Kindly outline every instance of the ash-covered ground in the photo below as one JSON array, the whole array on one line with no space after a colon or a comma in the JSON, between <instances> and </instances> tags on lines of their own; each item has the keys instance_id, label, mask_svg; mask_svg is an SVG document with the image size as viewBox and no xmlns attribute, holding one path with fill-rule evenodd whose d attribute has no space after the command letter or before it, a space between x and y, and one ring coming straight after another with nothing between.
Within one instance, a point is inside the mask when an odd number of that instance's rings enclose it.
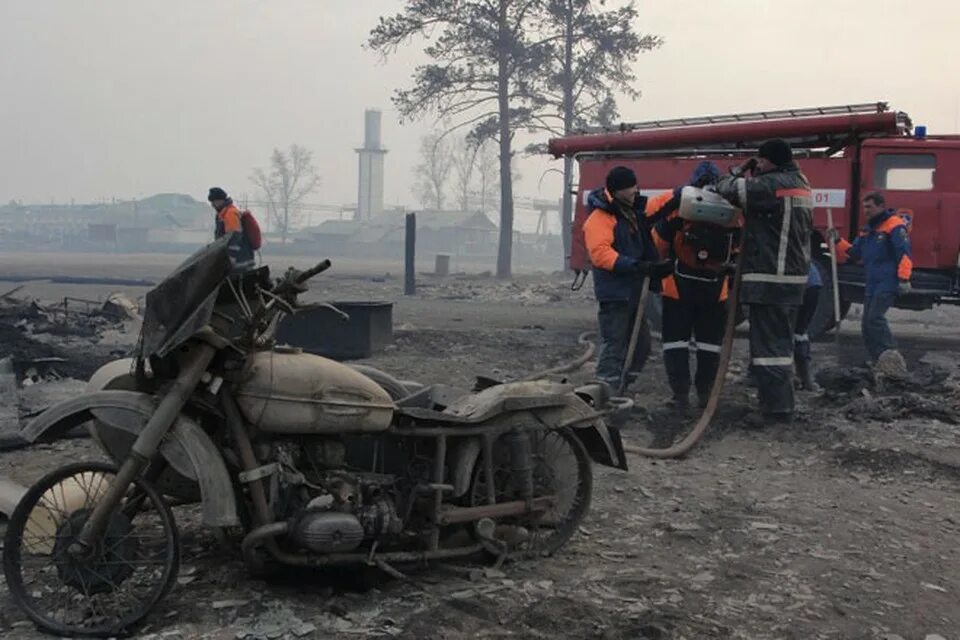
<instances>
[{"instance_id":1,"label":"ash-covered ground","mask_svg":"<svg viewBox=\"0 0 960 640\"><path fill-rule=\"evenodd\" d=\"M800 412L792 425L761 428L748 418L755 405L752 389L744 385L745 341L741 333L718 415L704 440L684 460L658 461L632 457L628 473L596 467L592 510L572 542L554 558L491 569L479 564L435 565L413 572L409 581L387 580L365 572L291 573L266 581L249 577L242 563L199 524L195 508L176 508L184 548L178 585L150 618L140 638L572 638L622 639L776 638L960 638L960 351L960 313L952 309L891 314L912 378L877 382L856 369L864 361L855 309L837 345L831 340L814 344L816 366L832 373L822 394L800 394ZM527 275L508 283L481 276L422 277L417 296L403 297L398 266L349 263L318 277L309 299L394 301L395 343L367 361L405 379L471 386L475 375L516 378L578 356L577 336L595 325L595 309L588 287L574 294L565 276ZM86 375L135 344L137 327L127 320L77 312L78 327L61 326L54 310L66 295L97 302L118 288L135 302L147 288L29 282L11 299L0 301L0 358L12 354L20 363L40 359L36 382L20 391L20 415L28 415L60 397L79 392ZM666 407L667 385L656 348L634 390L637 406L623 425L625 441L660 444L682 434L696 417L675 414ZM64 256L55 262L7 256L0 259L4 274L48 276L57 273L161 279L177 259L138 260L121 256ZM63 462L103 457L89 440L77 439L0 453L0 474L27 485ZM13 639L41 637L0 586L0 635ZM40 299L34 318L22 318L23 300ZM575 381L590 379L589 365L570 376ZM0 281L0 295L18 284ZM19 377L31 372L18 364Z\"/></svg>"}]
</instances>

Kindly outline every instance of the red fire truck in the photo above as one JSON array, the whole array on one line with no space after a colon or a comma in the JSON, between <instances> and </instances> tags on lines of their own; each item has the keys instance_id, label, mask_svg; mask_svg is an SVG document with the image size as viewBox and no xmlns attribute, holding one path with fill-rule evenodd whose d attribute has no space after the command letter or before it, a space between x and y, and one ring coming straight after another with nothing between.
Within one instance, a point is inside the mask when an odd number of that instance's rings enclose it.
<instances>
[{"instance_id":1,"label":"red fire truck","mask_svg":"<svg viewBox=\"0 0 960 640\"><path fill-rule=\"evenodd\" d=\"M723 171L754 153L761 142L774 136L790 141L802 170L814 188L815 214L812 252L825 284L811 333L820 334L833 327L832 283L828 249L824 240L829 209L836 227L845 237L854 238L864 222L860 205L863 195L874 190L883 193L889 205L909 220L914 264L913 293L898 298L897 307L918 310L927 309L936 304L960 304L960 135L927 135L925 126L913 128L908 116L879 103L787 110L623 124L616 128L586 131L549 141L549 151L555 156L573 156L578 161L580 178L570 254L571 269L589 270L589 259L583 243L582 225L589 213L585 200L590 190L603 185L607 170L620 164L634 168L645 196L684 184L695 165L702 159L712 159ZM852 302L862 302L865 276L861 265L841 265L839 271L841 310L845 314Z\"/></svg>"}]
</instances>

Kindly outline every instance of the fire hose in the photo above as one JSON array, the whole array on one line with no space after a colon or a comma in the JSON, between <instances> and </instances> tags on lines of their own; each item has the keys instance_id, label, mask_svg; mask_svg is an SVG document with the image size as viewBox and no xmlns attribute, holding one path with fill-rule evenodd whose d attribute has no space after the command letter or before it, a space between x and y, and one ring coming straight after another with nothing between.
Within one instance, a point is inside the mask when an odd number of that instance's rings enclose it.
<instances>
[{"instance_id":1,"label":"fire hose","mask_svg":"<svg viewBox=\"0 0 960 640\"><path fill-rule=\"evenodd\" d=\"M741 262L738 260L728 301L725 328L718 367L705 408L689 434L680 441L667 448L651 448L628 444L624 444L624 450L629 453L655 458L664 459L681 457L690 451L705 434L711 423L719 403L719 398L723 388L732 352L734 335L741 282ZM578 343L588 345L583 354L574 360L523 378L528 381L554 374L571 372L585 364L594 354L596 348L590 339L595 336L595 332L583 332L578 338ZM643 289L636 311L632 333L624 365L624 376L632 363L638 339L640 325L643 320L649 283L649 278L645 278ZM740 250L741 256L746 238L745 232L741 240ZM620 387L624 387L622 378Z\"/></svg>"},{"instance_id":2,"label":"fire hose","mask_svg":"<svg viewBox=\"0 0 960 640\"><path fill-rule=\"evenodd\" d=\"M732 352L737 310L739 303L739 291L741 283L741 261L738 260L733 283L727 302L726 322L717 371L705 408L689 434L680 441L667 448L651 448L625 444L623 449L627 452L648 457L664 459L681 457L690 451L705 434L711 423L719 403L719 398L723 388ZM644 310L643 305L638 305L637 316L635 322L641 322ZM626 362L632 362L633 352L627 354ZM741 241L741 256L744 241L745 237Z\"/></svg>"}]
</instances>

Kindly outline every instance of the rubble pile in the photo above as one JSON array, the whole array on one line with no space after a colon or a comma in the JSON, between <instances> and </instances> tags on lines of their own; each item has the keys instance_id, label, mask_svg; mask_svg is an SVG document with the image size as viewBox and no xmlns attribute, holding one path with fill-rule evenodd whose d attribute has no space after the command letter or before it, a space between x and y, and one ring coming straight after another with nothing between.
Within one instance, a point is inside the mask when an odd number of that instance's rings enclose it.
<instances>
[{"instance_id":1,"label":"rubble pile","mask_svg":"<svg viewBox=\"0 0 960 640\"><path fill-rule=\"evenodd\" d=\"M35 300L22 300L6 294L0 297L0 357L11 357L18 383L22 386L71 378L86 380L97 368L110 359L126 354L136 341L139 330L140 320L137 303L120 294L111 294L105 302L68 298L54 305L44 305Z\"/></svg>"},{"instance_id":2,"label":"rubble pile","mask_svg":"<svg viewBox=\"0 0 960 640\"><path fill-rule=\"evenodd\" d=\"M909 369L898 352L884 352L875 367L827 367L817 372L816 377L827 399L841 405L844 416L854 422L874 421L891 422L898 419L923 417L953 425L960 424L960 385L951 378L950 370L938 364L921 361Z\"/></svg>"},{"instance_id":3,"label":"rubble pile","mask_svg":"<svg viewBox=\"0 0 960 640\"><path fill-rule=\"evenodd\" d=\"M510 281L502 281L480 276L456 276L447 278L424 278L417 282L417 294L428 299L473 301L478 302L510 302L525 306L546 304L560 302L569 298L569 281L552 278L527 278Z\"/></svg>"},{"instance_id":4,"label":"rubble pile","mask_svg":"<svg viewBox=\"0 0 960 640\"><path fill-rule=\"evenodd\" d=\"M0 448L19 444L16 435L24 422L54 404L81 394L87 381L96 369L112 359L126 355L135 343L139 332L140 320L137 303L120 294L111 294L105 302L66 298L59 304L45 305L35 300L25 300L15 297L16 289L0 296L0 425Z\"/></svg>"}]
</instances>

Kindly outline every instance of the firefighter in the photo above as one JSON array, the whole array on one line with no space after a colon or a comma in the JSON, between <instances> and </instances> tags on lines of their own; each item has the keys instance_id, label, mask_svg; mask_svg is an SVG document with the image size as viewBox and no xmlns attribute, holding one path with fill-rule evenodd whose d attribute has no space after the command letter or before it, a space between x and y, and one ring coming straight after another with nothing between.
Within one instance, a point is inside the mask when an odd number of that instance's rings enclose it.
<instances>
[{"instance_id":1,"label":"firefighter","mask_svg":"<svg viewBox=\"0 0 960 640\"><path fill-rule=\"evenodd\" d=\"M717 185L718 193L744 211L745 222L742 252L740 302L749 305L751 366L757 380L760 409L766 421L790 421L794 408L793 365L793 338L797 309L802 302L810 265L810 238L812 226L812 195L809 183L794 160L791 147L783 139L771 139L761 145L757 155L732 170L732 175L721 179Z\"/></svg>"},{"instance_id":2,"label":"firefighter","mask_svg":"<svg viewBox=\"0 0 960 640\"><path fill-rule=\"evenodd\" d=\"M618 389L644 277L650 277L652 288L673 269L669 262L660 262L643 213L647 199L638 193L636 175L628 167L616 166L606 176L605 187L594 190L588 195L588 205L593 209L583 226L586 246L591 260L595 293L598 303L598 323L601 342L596 373L596 378Z\"/></svg>"},{"instance_id":3,"label":"firefighter","mask_svg":"<svg viewBox=\"0 0 960 640\"><path fill-rule=\"evenodd\" d=\"M810 340L807 331L818 306L819 298L823 283L820 273L816 265L811 261L802 303L797 312L794 331L794 362L796 374L801 388L808 391L818 391L818 386L813 378L811 367L811 353Z\"/></svg>"},{"instance_id":4,"label":"firefighter","mask_svg":"<svg viewBox=\"0 0 960 640\"><path fill-rule=\"evenodd\" d=\"M733 247L733 230L711 224L686 221L679 216L680 188L653 197L648 204L646 212L649 219L658 220L651 233L661 255L674 263L674 272L662 280L662 344L664 363L672 393L671 404L679 408L688 407L691 382L689 350L691 346L691 338L695 339L697 365L694 383L700 408L705 407L716 375L725 320L725 303L728 294L727 277L723 265L730 260ZM721 173L713 163L704 160L695 169L687 184L700 188L717 183Z\"/></svg>"},{"instance_id":5,"label":"firefighter","mask_svg":"<svg viewBox=\"0 0 960 640\"><path fill-rule=\"evenodd\" d=\"M226 192L221 187L212 187L208 194L208 200L216 213L214 235L216 240L227 234L234 234L229 242L228 250L235 271L244 271L255 267L255 257L253 248L243 231L240 212Z\"/></svg>"},{"instance_id":6,"label":"firefighter","mask_svg":"<svg viewBox=\"0 0 960 640\"><path fill-rule=\"evenodd\" d=\"M891 209L887 208L883 195L874 192L865 196L862 202L864 215L867 223L853 243L841 238L835 229L830 229L828 233L837 245L838 262L862 260L865 268L865 296L861 328L864 342L871 359L875 362L883 351L897 348L885 316L887 311L894 303L898 295L907 295L911 289L912 262L907 223Z\"/></svg>"}]
</instances>

